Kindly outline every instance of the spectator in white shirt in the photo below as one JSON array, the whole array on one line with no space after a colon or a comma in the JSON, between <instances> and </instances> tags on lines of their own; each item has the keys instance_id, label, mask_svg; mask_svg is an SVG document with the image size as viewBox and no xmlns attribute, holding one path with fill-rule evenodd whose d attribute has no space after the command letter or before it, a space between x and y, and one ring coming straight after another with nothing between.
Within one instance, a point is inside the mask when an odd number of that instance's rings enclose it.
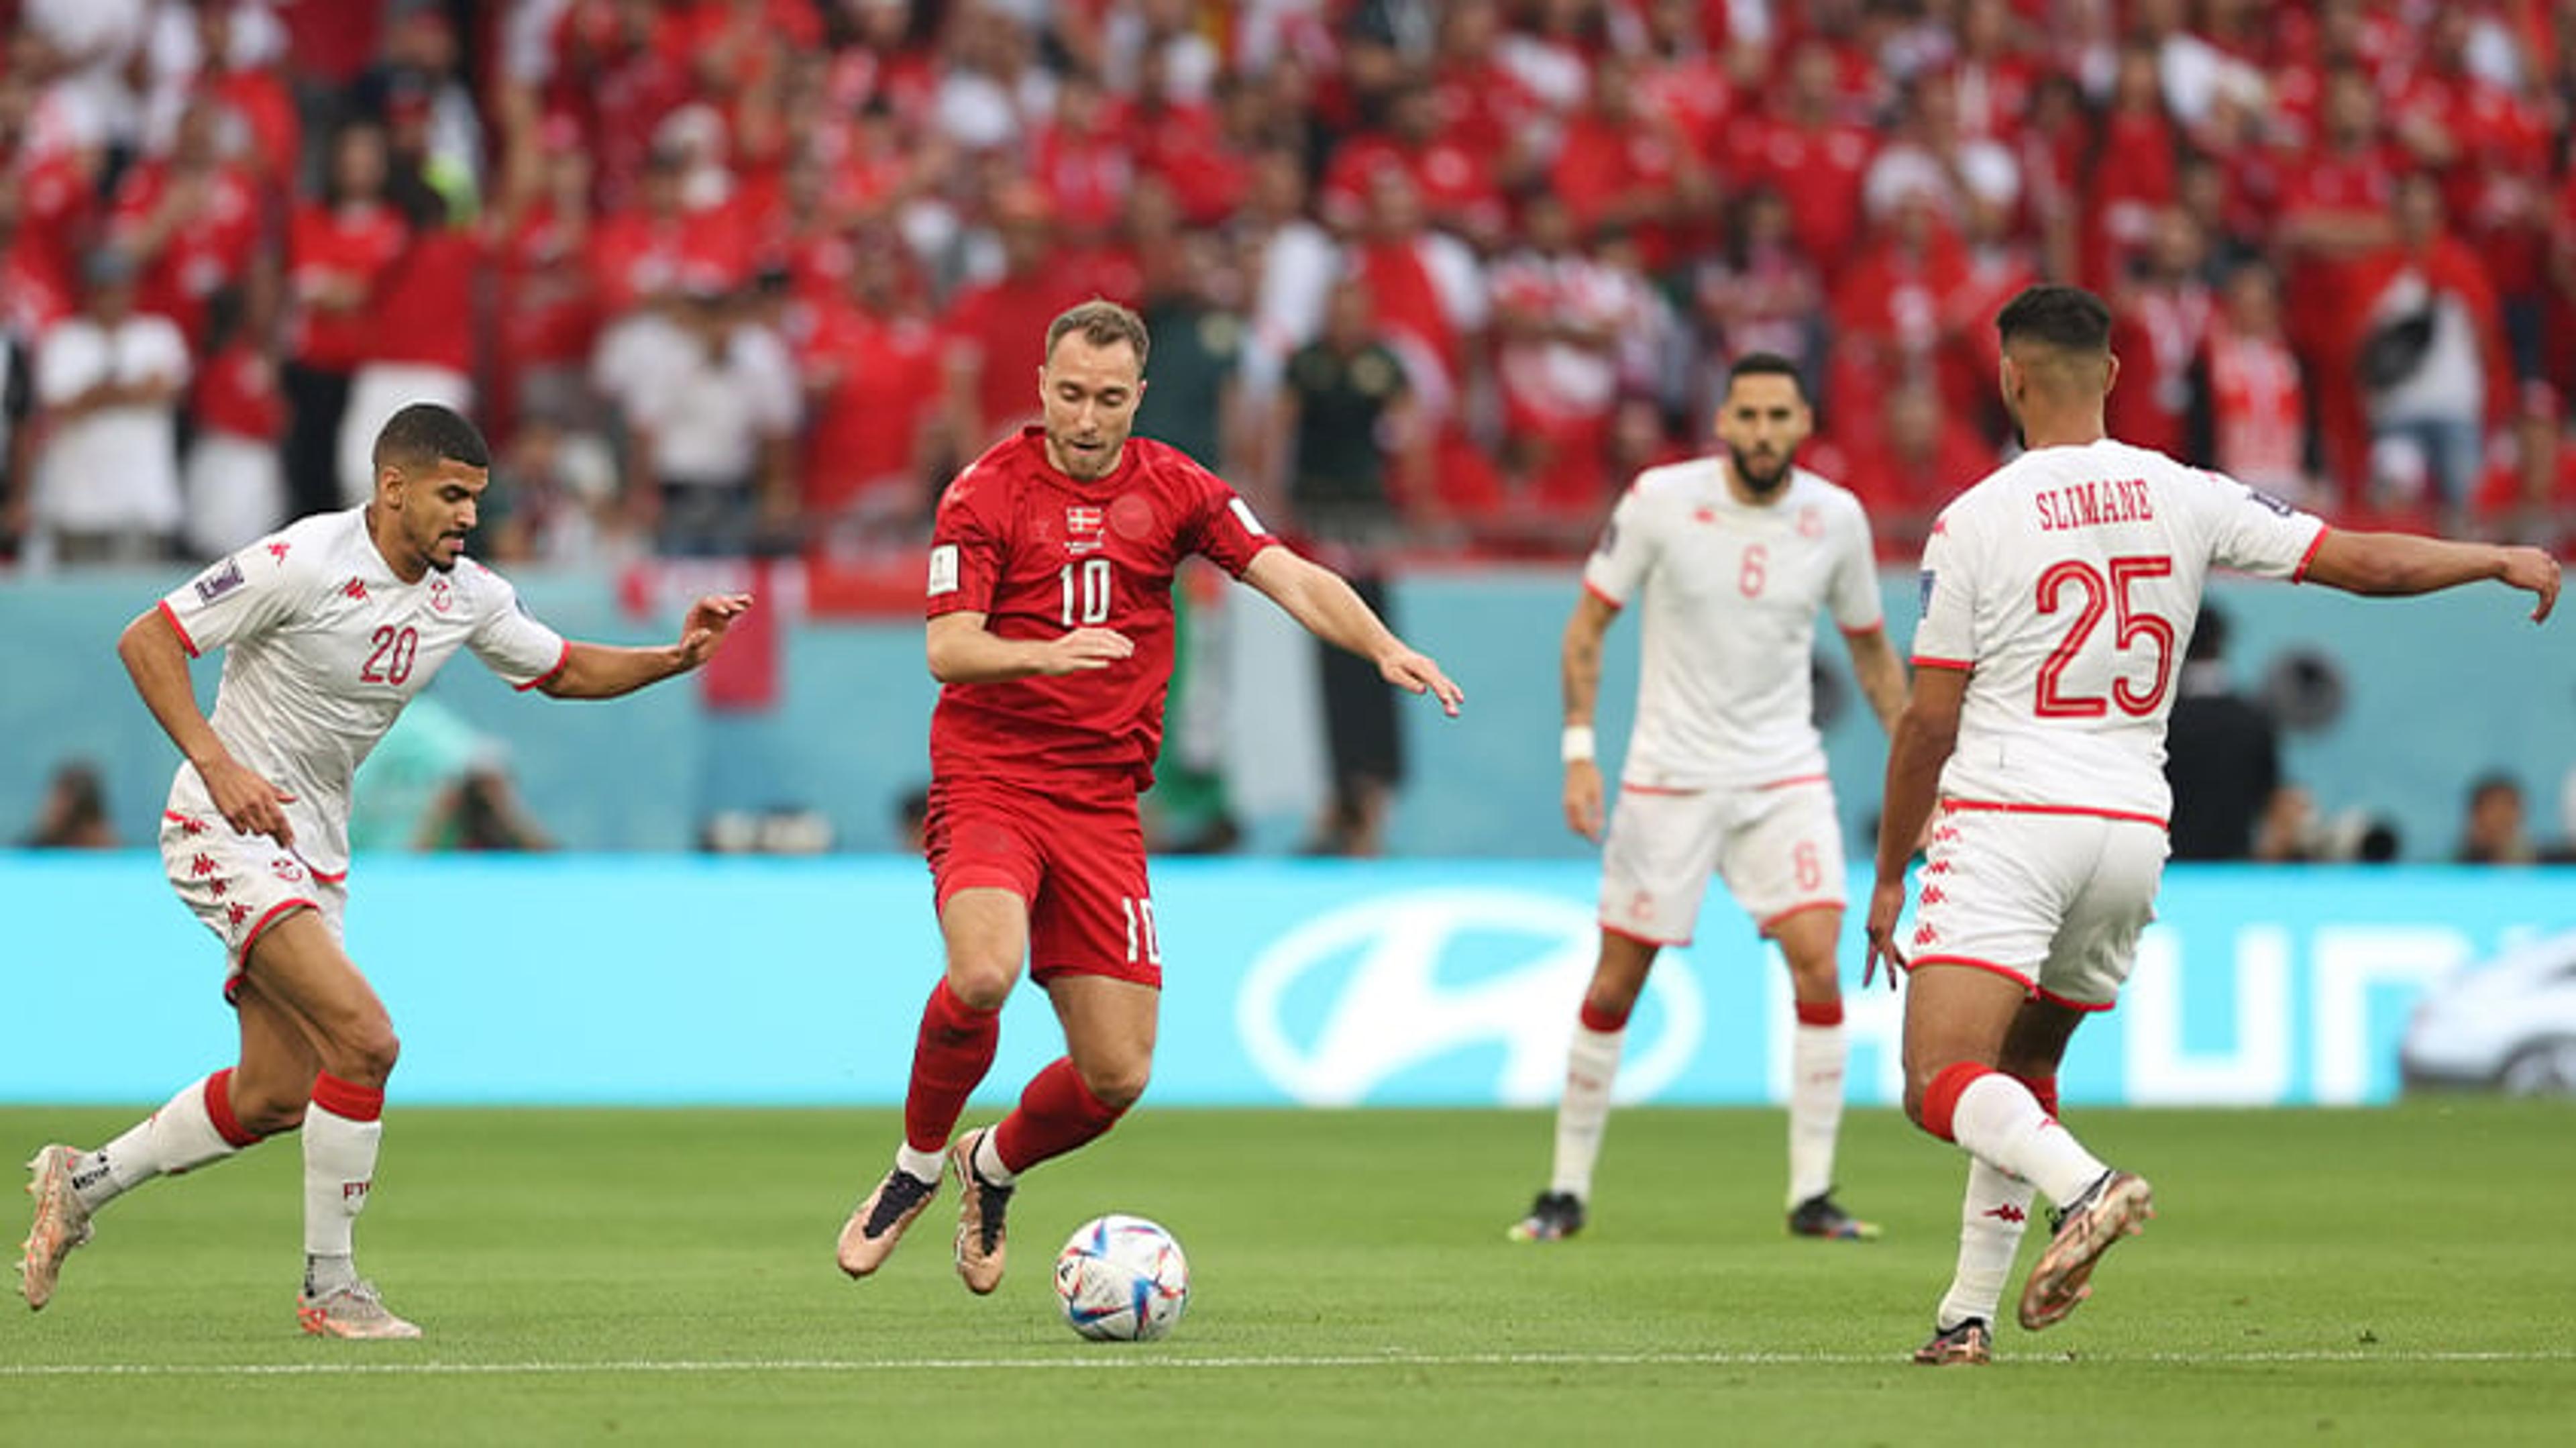
<instances>
[{"instance_id":1,"label":"spectator in white shirt","mask_svg":"<svg viewBox=\"0 0 2576 1448\"><path fill-rule=\"evenodd\" d=\"M135 267L130 255L104 248L85 259L85 309L50 328L40 340L34 366L40 435L32 467L30 561L71 563L156 561L164 556L183 513L176 448L177 400L191 373L186 342L170 318L135 312Z\"/></svg>"}]
</instances>

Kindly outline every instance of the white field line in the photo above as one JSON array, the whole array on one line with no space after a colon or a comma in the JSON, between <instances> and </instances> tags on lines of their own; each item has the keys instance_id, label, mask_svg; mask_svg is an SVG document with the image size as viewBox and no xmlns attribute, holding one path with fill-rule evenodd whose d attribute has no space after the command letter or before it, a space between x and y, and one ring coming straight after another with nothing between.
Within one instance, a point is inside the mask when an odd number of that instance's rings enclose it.
<instances>
[{"instance_id":1,"label":"white field line","mask_svg":"<svg viewBox=\"0 0 2576 1448\"><path fill-rule=\"evenodd\" d=\"M1163 1356L1152 1350L1105 1349L1081 1356L900 1359L890 1358L468 1362L355 1361L235 1364L160 1364L136 1363L0 1364L0 1379L117 1377L550 1376L579 1374L688 1375L815 1373L988 1372L999 1370L1206 1372L1283 1369L1701 1366L1906 1366L1903 1354L1726 1352L1614 1353L1531 1353ZM2371 1364L2381 1365L2576 1363L2576 1348L2490 1351L2316 1350L2062 1354L2041 1352L2005 1358L2007 1365L2091 1365Z\"/></svg>"}]
</instances>

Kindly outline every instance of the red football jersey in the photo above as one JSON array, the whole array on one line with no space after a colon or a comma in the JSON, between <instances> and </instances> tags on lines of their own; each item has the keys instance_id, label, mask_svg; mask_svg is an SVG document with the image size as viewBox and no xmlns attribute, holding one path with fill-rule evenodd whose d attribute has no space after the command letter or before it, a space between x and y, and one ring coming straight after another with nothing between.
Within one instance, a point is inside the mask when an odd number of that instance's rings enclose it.
<instances>
[{"instance_id":1,"label":"red football jersey","mask_svg":"<svg viewBox=\"0 0 2576 1448\"><path fill-rule=\"evenodd\" d=\"M935 519L926 613L982 612L990 632L1007 639L1045 640L1084 626L1113 628L1134 641L1136 653L1101 670L942 688L929 738L934 776L962 773L1041 778L1069 771L1115 771L1131 775L1140 791L1151 785L1174 658L1174 571L1191 554L1202 555L1238 578L1259 552L1275 543L1233 488L1174 447L1130 437L1115 472L1094 482L1077 482L1047 461L1041 428L1031 427L992 448L949 484Z\"/></svg>"}]
</instances>

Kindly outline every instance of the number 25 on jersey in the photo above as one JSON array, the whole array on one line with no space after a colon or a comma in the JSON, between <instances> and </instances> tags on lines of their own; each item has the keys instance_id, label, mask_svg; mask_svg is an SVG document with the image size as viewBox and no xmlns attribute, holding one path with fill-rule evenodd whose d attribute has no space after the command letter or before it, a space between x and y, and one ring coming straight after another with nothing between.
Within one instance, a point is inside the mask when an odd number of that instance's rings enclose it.
<instances>
[{"instance_id":1,"label":"number 25 on jersey","mask_svg":"<svg viewBox=\"0 0 2576 1448\"><path fill-rule=\"evenodd\" d=\"M2174 564L2169 556L2126 556L2107 559L2107 574L2082 560L2059 561L2043 572L2037 583L2036 610L2051 615L2071 606L2075 613L2067 633L2039 670L2033 709L2040 718L2103 717L2114 702L2123 713L2139 718L2154 714L2169 686L2177 643L2173 622L2150 610L2133 607L2130 589L2139 580L2171 576ZM2069 695L2063 690L2062 675L2080 656L2106 611L2114 613L2114 649L2127 650L2143 639L2155 649L2151 684L2143 691L2136 690L2127 676L2114 678L2108 701L2100 695Z\"/></svg>"}]
</instances>

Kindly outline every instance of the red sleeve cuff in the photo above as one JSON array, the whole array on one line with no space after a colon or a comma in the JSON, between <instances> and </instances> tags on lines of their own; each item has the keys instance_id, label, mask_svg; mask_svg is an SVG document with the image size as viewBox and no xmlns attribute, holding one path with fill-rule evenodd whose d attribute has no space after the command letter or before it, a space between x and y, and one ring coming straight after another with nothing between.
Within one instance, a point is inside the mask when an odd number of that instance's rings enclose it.
<instances>
[{"instance_id":1,"label":"red sleeve cuff","mask_svg":"<svg viewBox=\"0 0 2576 1448\"><path fill-rule=\"evenodd\" d=\"M1915 654L1911 660L1912 666L1918 668L1935 668L1969 672L1973 670L1973 661L1942 658Z\"/></svg>"},{"instance_id":2,"label":"red sleeve cuff","mask_svg":"<svg viewBox=\"0 0 2576 1448\"><path fill-rule=\"evenodd\" d=\"M554 665L542 674L526 682L513 686L517 691L523 693L540 687L559 676L568 665L571 645L568 639L562 643L558 658Z\"/></svg>"},{"instance_id":3,"label":"red sleeve cuff","mask_svg":"<svg viewBox=\"0 0 2576 1448\"><path fill-rule=\"evenodd\" d=\"M2314 558L2332 529L2330 525L2322 524L2290 576L2290 580L2295 584L2303 581Z\"/></svg>"},{"instance_id":4,"label":"red sleeve cuff","mask_svg":"<svg viewBox=\"0 0 2576 1448\"><path fill-rule=\"evenodd\" d=\"M201 651L166 600L158 604L157 609L181 643L190 658L201 657Z\"/></svg>"}]
</instances>

